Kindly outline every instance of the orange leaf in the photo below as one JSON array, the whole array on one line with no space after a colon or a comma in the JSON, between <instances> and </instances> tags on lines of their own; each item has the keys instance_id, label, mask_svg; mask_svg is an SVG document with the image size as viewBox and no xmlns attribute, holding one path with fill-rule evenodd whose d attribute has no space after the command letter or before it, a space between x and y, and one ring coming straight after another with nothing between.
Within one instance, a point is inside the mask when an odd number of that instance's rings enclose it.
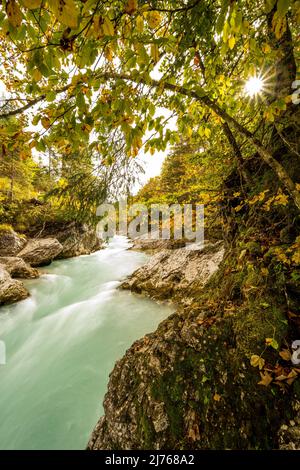
<instances>
[{"instance_id":1,"label":"orange leaf","mask_svg":"<svg viewBox=\"0 0 300 470\"><path fill-rule=\"evenodd\" d=\"M220 395L216 393L213 398L215 401L219 402L221 400L221 396Z\"/></svg>"},{"instance_id":2,"label":"orange leaf","mask_svg":"<svg viewBox=\"0 0 300 470\"><path fill-rule=\"evenodd\" d=\"M292 369L292 370L288 375L287 381L288 385L291 385L297 377L298 375L299 374L295 371L297 370Z\"/></svg>"},{"instance_id":3,"label":"orange leaf","mask_svg":"<svg viewBox=\"0 0 300 470\"><path fill-rule=\"evenodd\" d=\"M291 354L289 350L287 349L283 349L283 350L279 352L280 357L284 360L286 361L290 361L291 359Z\"/></svg>"},{"instance_id":4,"label":"orange leaf","mask_svg":"<svg viewBox=\"0 0 300 470\"><path fill-rule=\"evenodd\" d=\"M270 384L273 380L272 376L270 374L266 373L265 374L260 372L261 377L261 381L257 383L260 385L267 386L269 386Z\"/></svg>"},{"instance_id":5,"label":"orange leaf","mask_svg":"<svg viewBox=\"0 0 300 470\"><path fill-rule=\"evenodd\" d=\"M137 0L128 0L127 4L125 8L125 12L130 15L131 15L137 10L138 4Z\"/></svg>"},{"instance_id":6,"label":"orange leaf","mask_svg":"<svg viewBox=\"0 0 300 470\"><path fill-rule=\"evenodd\" d=\"M285 375L280 375L274 379L277 381L283 381L287 379L289 377Z\"/></svg>"}]
</instances>

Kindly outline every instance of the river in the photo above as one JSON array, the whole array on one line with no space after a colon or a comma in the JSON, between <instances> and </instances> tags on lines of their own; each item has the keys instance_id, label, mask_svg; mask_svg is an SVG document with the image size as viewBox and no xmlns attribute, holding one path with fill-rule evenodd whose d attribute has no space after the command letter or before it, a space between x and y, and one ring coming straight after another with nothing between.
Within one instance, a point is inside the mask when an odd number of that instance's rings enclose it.
<instances>
[{"instance_id":1,"label":"river","mask_svg":"<svg viewBox=\"0 0 300 470\"><path fill-rule=\"evenodd\" d=\"M91 255L54 262L43 270L43 275L38 279L24 282L31 293L30 298L16 304L0 308L0 339L6 343L6 365L0 365L0 449L32 449L36 450L53 449L84 449L93 427L103 411L102 403L107 386L108 376L115 363L135 340L156 329L157 325L173 311L171 306L158 304L151 300L117 289L121 279L130 274L147 260L147 254L127 250L129 243L125 237L115 237L105 249Z\"/></svg>"}]
</instances>

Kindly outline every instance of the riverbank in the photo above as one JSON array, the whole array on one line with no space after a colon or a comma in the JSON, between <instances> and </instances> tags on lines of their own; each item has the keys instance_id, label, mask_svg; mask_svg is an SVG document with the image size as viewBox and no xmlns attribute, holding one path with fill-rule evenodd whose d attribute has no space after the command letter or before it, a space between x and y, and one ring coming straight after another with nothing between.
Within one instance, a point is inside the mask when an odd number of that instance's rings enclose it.
<instances>
[{"instance_id":1,"label":"riverbank","mask_svg":"<svg viewBox=\"0 0 300 470\"><path fill-rule=\"evenodd\" d=\"M64 260L56 260L50 265L40 269L40 279L25 280L25 285L31 296L24 301L1 307L0 322L0 339L5 342L7 355L6 365L0 367L0 417L0 449L84 449L96 417L103 413L102 404L108 381L108 377L116 361L120 359L135 340L156 329L157 325L175 310L172 306L154 301L117 289L121 282L149 259L146 254L126 250L131 245L126 239L118 237L105 248L95 253Z\"/></svg>"},{"instance_id":2,"label":"riverbank","mask_svg":"<svg viewBox=\"0 0 300 470\"><path fill-rule=\"evenodd\" d=\"M72 223L60 223L44 224L42 228L38 227L34 228L26 235L16 233L10 226L0 226L0 305L13 303L24 299L30 295L21 279L30 279L39 277L39 272L36 268L49 265L54 259L65 259L91 253L97 251L102 248L103 243L99 238L95 229L83 224Z\"/></svg>"},{"instance_id":3,"label":"riverbank","mask_svg":"<svg viewBox=\"0 0 300 470\"><path fill-rule=\"evenodd\" d=\"M146 265L138 269L123 283L122 288L159 298L176 300L178 311L160 324L157 330L134 343L121 360L117 362L111 375L104 403L105 414L101 417L93 431L88 444L89 450L140 449L290 449L299 448L298 432L299 428L300 391L297 379L297 372L288 358L289 348L283 358L278 354L287 337L288 327L284 311L273 291L277 286L266 285L262 277L255 277L253 262L256 246L252 243L241 245L236 251L217 243L202 252L190 253L184 248L177 249L146 246L146 250L155 253ZM211 262L214 267L204 283L201 274ZM262 358L259 372L253 358ZM276 348L269 346L271 339Z\"/></svg>"}]
</instances>

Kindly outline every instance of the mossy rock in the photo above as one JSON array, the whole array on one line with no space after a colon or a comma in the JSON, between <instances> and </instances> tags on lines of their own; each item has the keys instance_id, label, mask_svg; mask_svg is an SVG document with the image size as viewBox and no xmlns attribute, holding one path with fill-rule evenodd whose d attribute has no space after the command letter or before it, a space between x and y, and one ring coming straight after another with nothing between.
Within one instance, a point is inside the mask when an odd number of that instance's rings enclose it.
<instances>
[{"instance_id":1,"label":"mossy rock","mask_svg":"<svg viewBox=\"0 0 300 470\"><path fill-rule=\"evenodd\" d=\"M280 341L287 331L281 324L281 316L271 309L267 312L263 327L256 329L259 312L258 308L252 316L244 311L225 318L206 318L193 312L188 315L176 314L162 323L156 333L147 336L134 344L117 364L110 378L109 388L105 400L105 417L91 438L89 448L113 449L114 444L121 449L272 449L277 447L277 432L281 424L291 413L289 395L284 395L275 387L263 387L257 384L260 379L258 370L250 366L248 354L262 352L266 335L270 335L273 330L272 325L276 325L276 338Z\"/></svg>"}]
</instances>

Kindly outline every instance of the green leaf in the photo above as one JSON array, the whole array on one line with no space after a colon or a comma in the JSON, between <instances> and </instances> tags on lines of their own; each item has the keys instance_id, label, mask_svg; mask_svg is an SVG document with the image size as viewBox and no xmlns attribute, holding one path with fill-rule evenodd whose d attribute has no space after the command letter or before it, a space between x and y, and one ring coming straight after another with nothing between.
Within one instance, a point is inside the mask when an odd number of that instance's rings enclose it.
<instances>
[{"instance_id":1,"label":"green leaf","mask_svg":"<svg viewBox=\"0 0 300 470\"><path fill-rule=\"evenodd\" d=\"M268 13L273 9L276 3L276 0L265 0L265 12Z\"/></svg>"},{"instance_id":2,"label":"green leaf","mask_svg":"<svg viewBox=\"0 0 300 470\"><path fill-rule=\"evenodd\" d=\"M216 25L216 31L219 35L222 31L224 26L224 23L229 4L229 0L223 0L221 9Z\"/></svg>"},{"instance_id":3,"label":"green leaf","mask_svg":"<svg viewBox=\"0 0 300 470\"><path fill-rule=\"evenodd\" d=\"M79 12L75 1L71 0L64 0L62 3L61 0L52 0L49 4L49 6L55 15L58 20L65 25L73 29L76 29L78 25L78 20Z\"/></svg>"},{"instance_id":4,"label":"green leaf","mask_svg":"<svg viewBox=\"0 0 300 470\"><path fill-rule=\"evenodd\" d=\"M76 97L76 104L78 107L81 112L85 107L86 105L84 97L82 93L80 92Z\"/></svg>"},{"instance_id":5,"label":"green leaf","mask_svg":"<svg viewBox=\"0 0 300 470\"><path fill-rule=\"evenodd\" d=\"M48 102L52 102L54 101L56 97L56 93L53 91L51 91L47 93L46 96L46 101Z\"/></svg>"},{"instance_id":6,"label":"green leaf","mask_svg":"<svg viewBox=\"0 0 300 470\"><path fill-rule=\"evenodd\" d=\"M36 149L39 151L44 152L46 150L46 146L44 140L42 139L36 142Z\"/></svg>"},{"instance_id":7,"label":"green leaf","mask_svg":"<svg viewBox=\"0 0 300 470\"><path fill-rule=\"evenodd\" d=\"M280 16L285 16L288 11L289 8L291 4L291 0L278 0L277 6L277 10Z\"/></svg>"},{"instance_id":8,"label":"green leaf","mask_svg":"<svg viewBox=\"0 0 300 470\"><path fill-rule=\"evenodd\" d=\"M40 7L41 5L41 0L22 0L22 2L26 8L31 9L36 9Z\"/></svg>"}]
</instances>

